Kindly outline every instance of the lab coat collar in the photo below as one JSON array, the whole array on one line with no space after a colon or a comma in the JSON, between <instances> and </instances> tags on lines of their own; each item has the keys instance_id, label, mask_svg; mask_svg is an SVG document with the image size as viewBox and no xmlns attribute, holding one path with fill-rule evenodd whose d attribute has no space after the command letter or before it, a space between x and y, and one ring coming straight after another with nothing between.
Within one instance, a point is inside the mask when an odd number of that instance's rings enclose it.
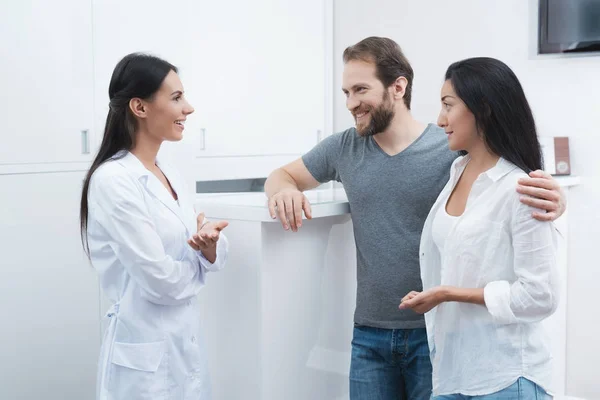
<instances>
[{"instance_id":1,"label":"lab coat collar","mask_svg":"<svg viewBox=\"0 0 600 400\"><path fill-rule=\"evenodd\" d=\"M190 229L186 224L182 214L182 208L167 189L153 173L147 169L137 157L128 151L121 151L115 155L115 159L121 164L156 198L165 206L175 214L188 230ZM184 197L184 188L177 175L168 166L163 164L157 158L156 164L167 178L173 189L180 200Z\"/></svg>"}]
</instances>

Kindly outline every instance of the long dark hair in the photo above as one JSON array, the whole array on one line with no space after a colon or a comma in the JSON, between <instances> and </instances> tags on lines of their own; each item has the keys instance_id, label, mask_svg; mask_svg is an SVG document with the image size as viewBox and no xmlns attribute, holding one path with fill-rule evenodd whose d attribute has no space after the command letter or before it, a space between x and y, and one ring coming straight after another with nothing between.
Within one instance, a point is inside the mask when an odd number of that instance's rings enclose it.
<instances>
[{"instance_id":1,"label":"long dark hair","mask_svg":"<svg viewBox=\"0 0 600 400\"><path fill-rule=\"evenodd\" d=\"M170 71L177 72L177 68L169 63L155 56L139 53L133 53L124 57L116 66L113 72L109 86L109 109L104 130L103 139L97 154L84 180L82 191L80 209L80 232L84 249L89 258L89 246L87 238L88 212L88 195L90 180L93 174L99 166L107 160L114 157L120 150L131 150L135 144L135 133L137 129L137 123L129 107L130 99L137 98L149 100L155 94Z\"/></svg>"},{"instance_id":2,"label":"long dark hair","mask_svg":"<svg viewBox=\"0 0 600 400\"><path fill-rule=\"evenodd\" d=\"M540 145L538 140L534 118L523 89L518 79L512 70L505 64L497 59L482 57L477 57L456 62L449 66L446 72L445 79L451 82L455 92L474 115L478 130L482 133L485 144L493 153L504 158L526 172L543 168L543 159Z\"/></svg>"}]
</instances>

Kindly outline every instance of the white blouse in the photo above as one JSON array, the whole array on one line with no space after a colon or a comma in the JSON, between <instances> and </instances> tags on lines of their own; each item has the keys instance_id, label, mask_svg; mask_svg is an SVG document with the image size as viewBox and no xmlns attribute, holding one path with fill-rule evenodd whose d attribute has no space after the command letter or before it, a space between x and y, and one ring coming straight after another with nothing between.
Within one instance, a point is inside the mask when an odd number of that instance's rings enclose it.
<instances>
[{"instance_id":1,"label":"white blouse","mask_svg":"<svg viewBox=\"0 0 600 400\"><path fill-rule=\"evenodd\" d=\"M432 228L432 232L433 240L438 248L440 252L442 252L446 241L456 222L459 218L459 216L453 216L447 213L445 205L447 204L445 202L439 209L433 221Z\"/></svg>"},{"instance_id":2,"label":"white blouse","mask_svg":"<svg viewBox=\"0 0 600 400\"><path fill-rule=\"evenodd\" d=\"M445 207L447 200L469 160L468 156L458 158L452 165L450 179L432 208L425 223L420 246L421 273L424 290L442 285L466 288L484 288L485 306L456 302L444 302L425 315L433 369L433 395L442 395L458 393L474 396L494 393L511 385L520 377L525 377L551 393L552 366L548 338L540 322L556 310L558 303L558 274L556 256L556 232L552 223L535 220L531 215L535 209L521 203L516 188L518 179L527 175L511 163L500 158L497 165L479 176L472 186L464 212L447 234L441 252L436 244L434 222L440 209Z\"/></svg>"}]
</instances>

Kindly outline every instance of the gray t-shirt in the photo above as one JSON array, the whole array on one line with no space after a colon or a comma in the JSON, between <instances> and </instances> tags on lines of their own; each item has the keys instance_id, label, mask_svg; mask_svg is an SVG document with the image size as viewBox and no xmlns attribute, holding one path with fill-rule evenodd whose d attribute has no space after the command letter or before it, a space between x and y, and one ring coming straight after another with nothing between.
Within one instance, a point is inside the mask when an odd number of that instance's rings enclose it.
<instances>
[{"instance_id":1,"label":"gray t-shirt","mask_svg":"<svg viewBox=\"0 0 600 400\"><path fill-rule=\"evenodd\" d=\"M422 289L419 267L419 245L423 225L430 209L448 180L451 165L458 154L450 151L444 130L431 123L422 134L405 150L394 156L387 155L372 137L360 137L355 128L329 136L302 157L307 168L316 180L321 183L336 180L342 183L349 199L357 251L357 302L354 320L356 324L389 329L409 329L425 327L423 316L411 310L398 310L399 302L409 291Z\"/></svg>"}]
</instances>

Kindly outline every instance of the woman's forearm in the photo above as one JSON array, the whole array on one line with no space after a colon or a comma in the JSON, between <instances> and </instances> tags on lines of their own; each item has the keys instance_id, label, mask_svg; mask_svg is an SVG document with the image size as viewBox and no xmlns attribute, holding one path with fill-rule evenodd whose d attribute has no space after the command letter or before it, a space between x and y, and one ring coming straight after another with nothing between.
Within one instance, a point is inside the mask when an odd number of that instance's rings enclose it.
<instances>
[{"instance_id":1,"label":"woman's forearm","mask_svg":"<svg viewBox=\"0 0 600 400\"><path fill-rule=\"evenodd\" d=\"M445 301L450 302L460 302L481 305L485 306L484 293L484 288L469 288L447 287L445 297Z\"/></svg>"}]
</instances>

